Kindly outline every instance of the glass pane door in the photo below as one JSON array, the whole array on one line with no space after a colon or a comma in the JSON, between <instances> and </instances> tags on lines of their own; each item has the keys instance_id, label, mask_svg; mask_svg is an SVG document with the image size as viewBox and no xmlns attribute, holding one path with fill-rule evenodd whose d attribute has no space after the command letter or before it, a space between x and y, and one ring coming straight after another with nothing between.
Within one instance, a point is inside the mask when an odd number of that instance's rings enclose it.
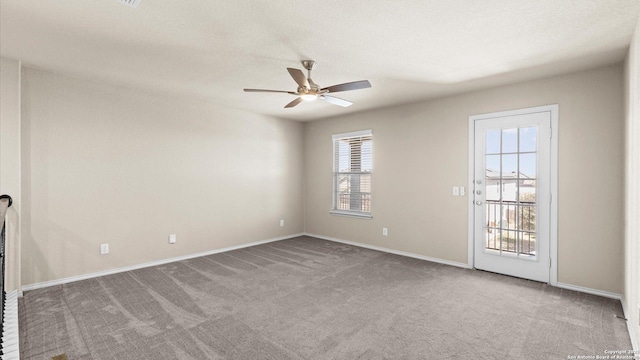
<instances>
[{"instance_id":1,"label":"glass pane door","mask_svg":"<svg viewBox=\"0 0 640 360\"><path fill-rule=\"evenodd\" d=\"M474 119L473 154L473 246L474 267L480 269L545 282L550 281L550 207L551 111L541 111L537 109L529 113L527 109L481 115Z\"/></svg>"},{"instance_id":2,"label":"glass pane door","mask_svg":"<svg viewBox=\"0 0 640 360\"><path fill-rule=\"evenodd\" d=\"M485 251L501 255L518 256L530 258L536 258L536 240L537 144L538 126L528 126L502 129L495 129L487 130L485 136L485 152L484 156L485 172L484 190L485 196Z\"/></svg>"}]
</instances>

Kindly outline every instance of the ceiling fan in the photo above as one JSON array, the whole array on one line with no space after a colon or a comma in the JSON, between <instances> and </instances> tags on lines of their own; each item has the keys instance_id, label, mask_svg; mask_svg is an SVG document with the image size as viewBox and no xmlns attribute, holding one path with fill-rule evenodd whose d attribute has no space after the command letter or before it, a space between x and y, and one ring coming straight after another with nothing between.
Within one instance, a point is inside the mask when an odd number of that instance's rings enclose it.
<instances>
[{"instance_id":1,"label":"ceiling fan","mask_svg":"<svg viewBox=\"0 0 640 360\"><path fill-rule=\"evenodd\" d=\"M262 89L251 89L245 88L244 92L266 92L285 93L297 96L297 98L286 105L285 108L290 108L295 106L304 101L310 101L320 99L339 106L347 107L353 104L352 102L326 94L332 93L366 88L370 88L371 84L366 80L352 82L335 85L323 88L320 88L311 78L311 71L316 66L316 62L312 60L302 60L302 64L308 72L307 78L301 70L294 68L287 68L289 73L298 85L297 91L268 90Z\"/></svg>"}]
</instances>

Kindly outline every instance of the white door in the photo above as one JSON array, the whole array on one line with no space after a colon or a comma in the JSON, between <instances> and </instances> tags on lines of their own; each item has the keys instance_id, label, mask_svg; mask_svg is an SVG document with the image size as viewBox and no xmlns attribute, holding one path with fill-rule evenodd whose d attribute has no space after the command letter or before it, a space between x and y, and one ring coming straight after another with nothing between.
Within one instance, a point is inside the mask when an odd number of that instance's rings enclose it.
<instances>
[{"instance_id":1,"label":"white door","mask_svg":"<svg viewBox=\"0 0 640 360\"><path fill-rule=\"evenodd\" d=\"M532 109L530 113L509 112L471 118L474 129L474 175L471 199L473 203L474 268L550 283L550 211L551 191L550 187L551 131L552 112Z\"/></svg>"}]
</instances>

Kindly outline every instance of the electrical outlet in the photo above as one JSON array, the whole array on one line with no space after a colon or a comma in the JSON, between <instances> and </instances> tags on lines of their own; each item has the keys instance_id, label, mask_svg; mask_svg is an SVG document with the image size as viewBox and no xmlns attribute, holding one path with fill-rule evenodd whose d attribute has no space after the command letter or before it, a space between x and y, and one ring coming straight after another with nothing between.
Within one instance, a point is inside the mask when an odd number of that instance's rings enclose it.
<instances>
[{"instance_id":1,"label":"electrical outlet","mask_svg":"<svg viewBox=\"0 0 640 360\"><path fill-rule=\"evenodd\" d=\"M101 244L100 247L100 253L101 255L108 254L109 252L109 245L108 243L106 244Z\"/></svg>"},{"instance_id":2,"label":"electrical outlet","mask_svg":"<svg viewBox=\"0 0 640 360\"><path fill-rule=\"evenodd\" d=\"M176 234L170 234L169 237L169 244L175 244L177 239L176 236Z\"/></svg>"},{"instance_id":3,"label":"electrical outlet","mask_svg":"<svg viewBox=\"0 0 640 360\"><path fill-rule=\"evenodd\" d=\"M388 229L385 227L383 227L382 231L382 235L384 236L388 236Z\"/></svg>"},{"instance_id":4,"label":"electrical outlet","mask_svg":"<svg viewBox=\"0 0 640 360\"><path fill-rule=\"evenodd\" d=\"M284 220L282 220L284 219L280 220L280 227L284 227Z\"/></svg>"}]
</instances>

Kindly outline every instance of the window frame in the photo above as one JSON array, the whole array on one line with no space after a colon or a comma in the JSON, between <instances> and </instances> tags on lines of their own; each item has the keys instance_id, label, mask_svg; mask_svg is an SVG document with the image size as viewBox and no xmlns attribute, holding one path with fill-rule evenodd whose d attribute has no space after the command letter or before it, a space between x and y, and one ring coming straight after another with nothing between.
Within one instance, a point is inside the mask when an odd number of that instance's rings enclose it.
<instances>
[{"instance_id":1,"label":"window frame","mask_svg":"<svg viewBox=\"0 0 640 360\"><path fill-rule=\"evenodd\" d=\"M336 179L339 174L344 173L339 171L339 154L335 152L339 151L336 141L371 136L371 149L370 162L372 166L370 171L360 171L358 175L368 174L371 183L373 171L373 131L370 129L365 130L336 134L332 134L332 152L333 156L332 173L332 209L330 210L330 214L335 215L368 219L373 218L371 200L372 188L369 192L369 211L367 212L363 211L338 209L339 202L338 199L338 192Z\"/></svg>"}]
</instances>

